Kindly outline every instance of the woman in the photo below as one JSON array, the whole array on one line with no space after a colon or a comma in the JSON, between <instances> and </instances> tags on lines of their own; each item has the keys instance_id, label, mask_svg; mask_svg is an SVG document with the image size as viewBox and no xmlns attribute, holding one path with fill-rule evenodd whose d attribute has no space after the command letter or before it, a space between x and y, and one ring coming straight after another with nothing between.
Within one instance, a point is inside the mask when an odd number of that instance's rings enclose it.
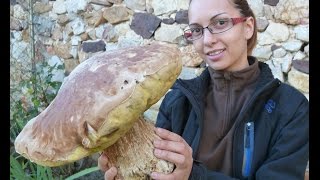
<instances>
[{"instance_id":1,"label":"woman","mask_svg":"<svg viewBox=\"0 0 320 180\"><path fill-rule=\"evenodd\" d=\"M154 153L156 157L175 163L175 170L170 174L163 174L155 172L150 175L154 179L282 179L303 179L305 170L309 156L308 152L309 148L309 107L308 100L296 89L273 78L272 74L268 66L250 55L256 43L257 33L255 17L246 0L191 0L189 8L189 29L185 31L185 37L192 42L196 50L205 61L208 67L199 77L191 80L178 80L167 95L161 104L156 124L156 132L163 140L154 141L155 149ZM105 177L112 180L117 170L113 167L106 172ZM104 165L107 160L106 155L99 157L99 164L102 170L107 170Z\"/></svg>"}]
</instances>

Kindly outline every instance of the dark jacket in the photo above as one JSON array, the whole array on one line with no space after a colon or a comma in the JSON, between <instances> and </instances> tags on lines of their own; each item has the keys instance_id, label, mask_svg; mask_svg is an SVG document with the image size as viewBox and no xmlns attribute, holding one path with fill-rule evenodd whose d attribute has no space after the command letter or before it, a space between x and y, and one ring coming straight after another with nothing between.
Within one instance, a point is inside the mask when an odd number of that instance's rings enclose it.
<instances>
[{"instance_id":1,"label":"dark jacket","mask_svg":"<svg viewBox=\"0 0 320 180\"><path fill-rule=\"evenodd\" d=\"M304 179L304 174L309 156L309 103L303 94L294 88L274 78L267 64L259 61L259 67L261 71L256 88L249 101L248 105L243 109L235 122L239 122L236 126L233 138L233 170L232 177L227 176L219 172L207 169L202 163L195 159L199 144L202 127L205 93L210 80L210 76L207 67L199 77L189 80L184 80L178 79L173 86L171 91L167 93L160 107L157 119L156 126L167 129L182 136L193 149L193 156L194 160L191 174L189 178L197 180L204 179L261 179L265 180L272 179L287 180Z\"/></svg>"}]
</instances>

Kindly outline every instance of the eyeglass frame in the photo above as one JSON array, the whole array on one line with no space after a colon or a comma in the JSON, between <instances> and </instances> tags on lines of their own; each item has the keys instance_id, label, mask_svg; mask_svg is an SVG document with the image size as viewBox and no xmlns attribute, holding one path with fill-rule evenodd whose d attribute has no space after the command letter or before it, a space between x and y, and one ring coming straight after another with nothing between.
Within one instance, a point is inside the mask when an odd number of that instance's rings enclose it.
<instances>
[{"instance_id":1,"label":"eyeglass frame","mask_svg":"<svg viewBox=\"0 0 320 180\"><path fill-rule=\"evenodd\" d=\"M237 24L241 22L245 22L248 18L249 17L237 17L233 18L222 18L225 19L231 19L232 25L230 28L220 32L215 33L210 30L209 26L213 24L214 23L210 23L208 26L204 27L198 27L203 29L200 30L202 31L201 36L198 37L198 38L191 40L189 40L186 36L186 31L188 31L192 29L190 28L189 28L185 30L184 29L184 33L183 35L186 40L190 41L194 41L200 39L202 36L203 38L204 30L204 29L208 29L208 31L212 34L217 34L225 32L229 30Z\"/></svg>"}]
</instances>

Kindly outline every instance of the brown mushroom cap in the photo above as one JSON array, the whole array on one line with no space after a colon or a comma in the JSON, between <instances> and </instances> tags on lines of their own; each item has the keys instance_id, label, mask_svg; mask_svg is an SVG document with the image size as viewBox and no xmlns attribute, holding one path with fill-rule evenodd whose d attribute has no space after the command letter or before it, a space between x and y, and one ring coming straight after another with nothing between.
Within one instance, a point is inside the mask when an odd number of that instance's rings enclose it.
<instances>
[{"instance_id":1,"label":"brown mushroom cap","mask_svg":"<svg viewBox=\"0 0 320 180\"><path fill-rule=\"evenodd\" d=\"M110 52L104 52L88 59L76 67L70 74L62 85L56 97L46 109L37 116L29 121L17 137L15 141L15 148L18 153L38 164L46 166L57 166L72 162L102 150L112 145L131 128L140 115L163 96L172 85L181 71L182 66L180 52L175 46L171 46L159 44L154 44L117 50Z\"/></svg>"}]
</instances>

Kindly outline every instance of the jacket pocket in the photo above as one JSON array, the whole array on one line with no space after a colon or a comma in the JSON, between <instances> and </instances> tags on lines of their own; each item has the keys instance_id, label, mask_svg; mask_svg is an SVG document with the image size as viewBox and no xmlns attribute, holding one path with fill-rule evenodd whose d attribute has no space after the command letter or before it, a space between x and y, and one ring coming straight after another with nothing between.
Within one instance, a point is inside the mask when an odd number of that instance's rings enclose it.
<instances>
[{"instance_id":1,"label":"jacket pocket","mask_svg":"<svg viewBox=\"0 0 320 180\"><path fill-rule=\"evenodd\" d=\"M252 167L252 163L254 147L254 122L248 122L245 124L244 135L244 151L243 158L242 171L242 175L243 177L247 177L251 174L250 173Z\"/></svg>"}]
</instances>

